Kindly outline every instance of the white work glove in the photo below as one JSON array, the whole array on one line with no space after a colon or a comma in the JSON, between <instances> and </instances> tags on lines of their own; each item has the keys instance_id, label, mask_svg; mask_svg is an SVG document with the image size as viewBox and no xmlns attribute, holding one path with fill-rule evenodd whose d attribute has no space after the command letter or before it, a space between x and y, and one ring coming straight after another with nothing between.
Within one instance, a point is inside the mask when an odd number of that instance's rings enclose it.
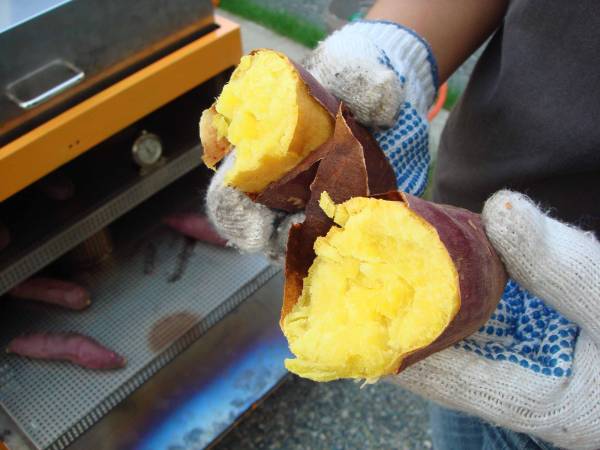
<instances>
[{"instance_id":1,"label":"white work glove","mask_svg":"<svg viewBox=\"0 0 600 450\"><path fill-rule=\"evenodd\" d=\"M539 210L526 196L509 191L499 191L486 202L482 215L487 235L504 262L510 276L531 293L526 292L513 281L508 282L505 294L491 319L478 332L452 347L435 354L408 368L391 380L412 391L447 407L480 417L496 425L532 435L561 447L577 449L598 449L600 445L600 244L591 233L586 233L552 219Z\"/></svg>"},{"instance_id":2,"label":"white work glove","mask_svg":"<svg viewBox=\"0 0 600 450\"><path fill-rule=\"evenodd\" d=\"M304 213L291 214L275 211L263 205L254 202L245 194L224 184L224 177L233 165L235 156L235 150L226 156L211 180L206 197L206 214L221 236L228 240L229 244L246 253L256 253L261 252L275 263L282 264L284 258L287 241L287 235L292 224L304 221Z\"/></svg>"},{"instance_id":3,"label":"white work glove","mask_svg":"<svg viewBox=\"0 0 600 450\"><path fill-rule=\"evenodd\" d=\"M359 21L349 24L323 41L303 65L331 93L344 102L363 125L374 127L374 135L391 164L396 175L398 189L420 196L425 190L429 165L427 112L434 99L437 83L437 67L428 45L412 31L391 23ZM250 252L263 252L274 260L283 261L288 231L292 223L304 220L300 214L290 218L253 202L240 192L222 184L227 165L222 163L211 183L207 195L207 213L219 232L240 250Z\"/></svg>"}]
</instances>

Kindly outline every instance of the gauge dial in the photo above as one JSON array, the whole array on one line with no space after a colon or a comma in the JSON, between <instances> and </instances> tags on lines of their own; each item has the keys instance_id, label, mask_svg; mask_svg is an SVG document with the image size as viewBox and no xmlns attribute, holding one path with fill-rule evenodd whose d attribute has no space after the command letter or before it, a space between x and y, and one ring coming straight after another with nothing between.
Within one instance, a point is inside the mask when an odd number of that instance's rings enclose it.
<instances>
[{"instance_id":1,"label":"gauge dial","mask_svg":"<svg viewBox=\"0 0 600 450\"><path fill-rule=\"evenodd\" d=\"M153 165L159 161L162 155L163 148L159 137L153 133L149 133L144 131L135 141L132 148L133 157L136 163L141 167L148 167Z\"/></svg>"}]
</instances>

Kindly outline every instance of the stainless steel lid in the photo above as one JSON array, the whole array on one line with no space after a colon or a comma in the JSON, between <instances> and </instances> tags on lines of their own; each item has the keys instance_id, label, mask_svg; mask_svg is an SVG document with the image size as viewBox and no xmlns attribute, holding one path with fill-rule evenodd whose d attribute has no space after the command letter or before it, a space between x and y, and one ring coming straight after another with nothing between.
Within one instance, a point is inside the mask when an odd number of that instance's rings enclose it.
<instances>
[{"instance_id":1,"label":"stainless steel lid","mask_svg":"<svg viewBox=\"0 0 600 450\"><path fill-rule=\"evenodd\" d=\"M0 147L68 108L180 46L214 28L213 8L210 0L146 0L142 2L130 0L7 0L0 2L0 46L2 53L0 60Z\"/></svg>"}]
</instances>

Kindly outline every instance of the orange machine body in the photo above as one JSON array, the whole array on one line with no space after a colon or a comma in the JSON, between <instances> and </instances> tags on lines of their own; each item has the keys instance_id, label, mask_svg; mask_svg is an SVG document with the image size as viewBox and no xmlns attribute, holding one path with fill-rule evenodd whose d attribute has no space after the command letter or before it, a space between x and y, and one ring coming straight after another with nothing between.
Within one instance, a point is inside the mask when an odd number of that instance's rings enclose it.
<instances>
[{"instance_id":1,"label":"orange machine body","mask_svg":"<svg viewBox=\"0 0 600 450\"><path fill-rule=\"evenodd\" d=\"M123 79L0 148L0 201L4 200L98 144L125 127L238 62L242 53L240 29L238 25L217 15L215 21L218 28Z\"/></svg>"}]
</instances>

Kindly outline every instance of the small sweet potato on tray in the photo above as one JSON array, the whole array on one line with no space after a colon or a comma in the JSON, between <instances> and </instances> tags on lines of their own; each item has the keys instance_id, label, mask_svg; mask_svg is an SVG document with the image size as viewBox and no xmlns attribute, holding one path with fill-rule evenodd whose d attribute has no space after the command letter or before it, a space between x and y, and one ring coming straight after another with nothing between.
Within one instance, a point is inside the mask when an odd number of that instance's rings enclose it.
<instances>
[{"instance_id":1,"label":"small sweet potato on tray","mask_svg":"<svg viewBox=\"0 0 600 450\"><path fill-rule=\"evenodd\" d=\"M6 348L6 352L30 358L52 361L66 361L85 368L97 370L109 370L125 367L127 361L124 357L105 347L90 337L76 333L33 333L20 336L12 340Z\"/></svg>"}]
</instances>

